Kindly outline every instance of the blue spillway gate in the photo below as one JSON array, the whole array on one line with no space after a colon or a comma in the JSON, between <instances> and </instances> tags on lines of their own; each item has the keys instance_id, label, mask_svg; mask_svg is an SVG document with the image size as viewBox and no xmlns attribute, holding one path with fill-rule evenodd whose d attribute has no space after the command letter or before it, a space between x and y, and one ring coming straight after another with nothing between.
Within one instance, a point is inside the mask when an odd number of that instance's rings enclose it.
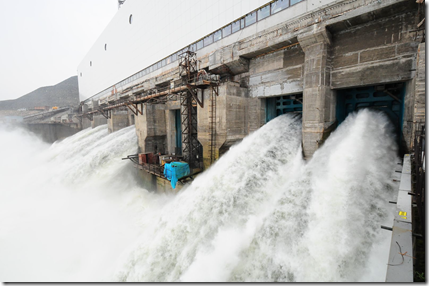
<instances>
[{"instance_id":1,"label":"blue spillway gate","mask_svg":"<svg viewBox=\"0 0 429 286\"><path fill-rule=\"evenodd\" d=\"M266 122L271 120L280 115L292 112L297 112L302 113L302 93L297 95L292 95L276 97L268 98L266 100Z\"/></svg>"},{"instance_id":2,"label":"blue spillway gate","mask_svg":"<svg viewBox=\"0 0 429 286\"><path fill-rule=\"evenodd\" d=\"M366 108L381 111L386 114L394 126L400 153L402 155L406 149L402 132L404 108L405 83L393 83L395 84L390 84L375 86L363 87L339 90L337 92L336 114L338 125L342 123L350 113Z\"/></svg>"},{"instance_id":3,"label":"blue spillway gate","mask_svg":"<svg viewBox=\"0 0 429 286\"><path fill-rule=\"evenodd\" d=\"M364 87L340 90L337 91L337 107L336 112L338 124L341 124L350 113L365 108L370 108L384 112L392 122L398 135L402 133L404 101L403 101L405 90L404 83L394 84L389 85Z\"/></svg>"}]
</instances>

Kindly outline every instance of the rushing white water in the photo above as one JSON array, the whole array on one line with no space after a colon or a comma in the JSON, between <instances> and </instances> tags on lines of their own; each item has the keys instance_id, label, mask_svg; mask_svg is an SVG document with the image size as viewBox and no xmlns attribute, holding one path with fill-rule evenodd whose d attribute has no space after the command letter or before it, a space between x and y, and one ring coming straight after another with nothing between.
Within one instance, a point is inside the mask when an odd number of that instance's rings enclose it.
<instances>
[{"instance_id":1,"label":"rushing white water","mask_svg":"<svg viewBox=\"0 0 429 286\"><path fill-rule=\"evenodd\" d=\"M50 147L23 131L1 131L0 167L2 187L0 193L0 280L5 281L335 281L384 281L391 233L380 229L380 224L387 224L392 218L388 201L394 197L390 174L397 159L395 143L388 121L384 116L365 110L346 119L307 163L301 157L301 118L288 115L276 118L235 146L214 165L176 195L156 194L141 188L129 162L121 161L121 157L136 152L136 138L133 126L108 135L106 126L85 130Z\"/></svg>"}]
</instances>

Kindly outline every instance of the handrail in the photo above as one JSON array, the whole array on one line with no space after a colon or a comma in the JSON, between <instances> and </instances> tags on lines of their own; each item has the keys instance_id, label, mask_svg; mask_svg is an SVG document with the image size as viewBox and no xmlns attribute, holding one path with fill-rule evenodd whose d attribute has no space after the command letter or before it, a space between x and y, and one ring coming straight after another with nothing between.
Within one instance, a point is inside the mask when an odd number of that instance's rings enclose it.
<instances>
[{"instance_id":1,"label":"handrail","mask_svg":"<svg viewBox=\"0 0 429 286\"><path fill-rule=\"evenodd\" d=\"M414 155L413 157L415 181L414 188L414 200L417 206L417 210L420 221L422 235L424 240L425 238L425 182L425 125L422 125L420 130L416 131L416 135L414 139Z\"/></svg>"}]
</instances>

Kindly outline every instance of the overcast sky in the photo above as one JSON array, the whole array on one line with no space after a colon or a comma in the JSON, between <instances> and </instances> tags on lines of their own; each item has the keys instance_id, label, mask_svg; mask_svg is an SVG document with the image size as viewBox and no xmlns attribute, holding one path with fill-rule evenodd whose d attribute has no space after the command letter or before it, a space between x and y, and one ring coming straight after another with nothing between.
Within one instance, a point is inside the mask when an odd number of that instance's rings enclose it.
<instances>
[{"instance_id":1,"label":"overcast sky","mask_svg":"<svg viewBox=\"0 0 429 286\"><path fill-rule=\"evenodd\" d=\"M68 78L77 74L77 67L91 47L118 10L117 0L0 0L0 82L0 100L14 99L26 94L40 87L54 85Z\"/></svg>"}]
</instances>

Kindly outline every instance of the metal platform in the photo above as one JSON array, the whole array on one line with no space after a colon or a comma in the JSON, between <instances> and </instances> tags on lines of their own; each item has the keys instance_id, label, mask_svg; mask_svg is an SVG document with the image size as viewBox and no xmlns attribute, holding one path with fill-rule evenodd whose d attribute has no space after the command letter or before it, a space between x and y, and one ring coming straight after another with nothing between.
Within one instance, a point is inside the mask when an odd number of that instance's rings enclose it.
<instances>
[{"instance_id":1,"label":"metal platform","mask_svg":"<svg viewBox=\"0 0 429 286\"><path fill-rule=\"evenodd\" d=\"M133 154L135 155L129 155L125 158L122 158L122 160L128 160L132 161L134 167L140 170L142 170L153 175L163 179L168 180L164 175L164 165L159 164L139 163L138 154ZM193 180L195 176L203 171L203 170L199 168L194 168L196 169L191 169L191 174L188 175L177 180L181 183L185 185L185 183Z\"/></svg>"}]
</instances>

